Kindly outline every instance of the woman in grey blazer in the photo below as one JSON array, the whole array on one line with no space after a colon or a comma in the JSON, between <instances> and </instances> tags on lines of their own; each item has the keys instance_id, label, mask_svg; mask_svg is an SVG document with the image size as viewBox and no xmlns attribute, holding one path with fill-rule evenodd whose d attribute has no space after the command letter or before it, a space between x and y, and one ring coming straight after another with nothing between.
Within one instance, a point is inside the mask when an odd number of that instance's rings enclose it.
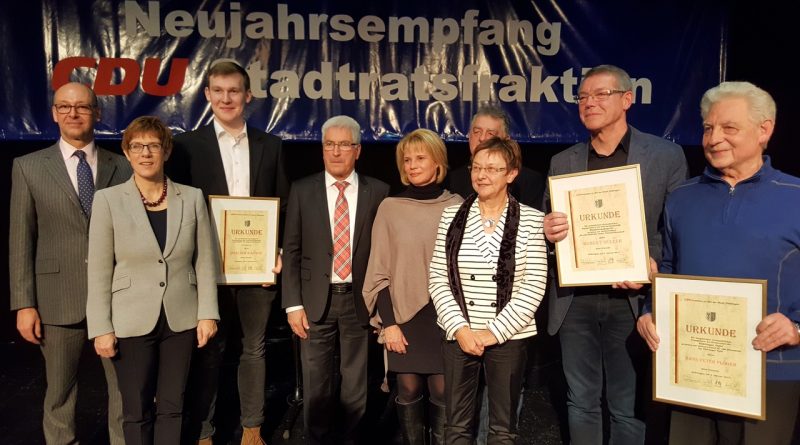
<instances>
[{"instance_id":1,"label":"woman in grey blazer","mask_svg":"<svg viewBox=\"0 0 800 445\"><path fill-rule=\"evenodd\" d=\"M172 182L164 175L164 163L171 153L172 141L170 130L156 117L145 116L135 119L124 132L122 147L134 173L130 180L117 186L101 190L95 194L89 234L87 322L89 336L99 356L112 358L117 373L123 404L123 431L127 444L176 444L180 442L184 390L194 343L202 348L216 332L216 322L219 318L216 291L216 256L205 202L201 190Z\"/></svg>"},{"instance_id":2,"label":"woman in grey blazer","mask_svg":"<svg viewBox=\"0 0 800 445\"><path fill-rule=\"evenodd\" d=\"M437 314L437 322L444 331L445 342L442 348L444 363L446 419L445 426L445 444L472 444L473 417L480 370L484 370L489 402L489 443L512 444L516 441L517 409L526 359L525 339L537 333L534 316L544 294L547 271L547 265L542 212L520 203L510 194L508 188L517 175L521 164L521 152L515 141L495 137L480 144L473 154L470 167L472 184L476 193L468 197L463 204L446 208L442 213L430 268L429 289Z\"/></svg>"}]
</instances>

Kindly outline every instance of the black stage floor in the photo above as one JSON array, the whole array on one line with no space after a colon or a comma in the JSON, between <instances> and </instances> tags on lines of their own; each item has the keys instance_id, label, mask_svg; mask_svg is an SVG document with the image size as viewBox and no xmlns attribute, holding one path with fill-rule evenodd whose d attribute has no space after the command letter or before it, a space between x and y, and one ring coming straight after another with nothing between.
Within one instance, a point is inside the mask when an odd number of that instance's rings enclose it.
<instances>
[{"instance_id":1,"label":"black stage floor","mask_svg":"<svg viewBox=\"0 0 800 445\"><path fill-rule=\"evenodd\" d=\"M0 442L6 445L35 445L44 443L41 426L45 379L42 357L37 347L20 340L3 342L0 348L0 391ZM288 400L292 398L295 389L293 357L290 338L282 335L269 340L267 348L267 404L266 421L262 433L269 444L302 444L302 411L292 425L287 423L292 414ZM106 410L105 403L106 391L102 367L88 342L82 360L79 378L77 425L81 442L86 445L102 445L108 443L105 421ZM541 382L532 382L524 395L524 404L520 422L521 437L520 444L562 444L559 418L551 402L550 389L542 377ZM396 417L390 395L380 391L380 361L372 364L370 369L375 377L370 384L367 413L363 423L363 443L368 444L391 444L400 443ZM231 351L226 358L221 374L221 384L216 419L217 431L215 444L237 444L241 431L237 430L239 414L236 384L236 351ZM558 363L545 363L541 376L558 367ZM563 394L563 390L555 389L552 393Z\"/></svg>"},{"instance_id":2,"label":"black stage floor","mask_svg":"<svg viewBox=\"0 0 800 445\"><path fill-rule=\"evenodd\" d=\"M3 342L0 347L0 395L0 443L7 445L36 445L44 443L41 429L42 405L45 382L42 357L37 347L17 340ZM565 390L557 355L552 353L553 339L543 336L533 350L539 355L534 357L528 379L520 421L520 445L554 445L568 442L565 431L564 410ZM302 444L302 412L293 424L286 423L292 415L289 402L295 389L292 341L284 332L269 339L267 347L267 401L266 422L261 432L270 445ZM108 443L105 421L105 385L102 368L92 348L87 342L80 371L77 422L81 443L88 445L103 445ZM363 423L363 444L401 444L391 396L380 391L380 354L376 353L370 369L375 377L371 379L367 413ZM230 347L221 374L221 384L216 419L217 431L215 444L238 444L241 431L237 429L239 414L236 384L236 351ZM648 444L666 444L667 412L665 405L651 404L648 417Z\"/></svg>"}]
</instances>

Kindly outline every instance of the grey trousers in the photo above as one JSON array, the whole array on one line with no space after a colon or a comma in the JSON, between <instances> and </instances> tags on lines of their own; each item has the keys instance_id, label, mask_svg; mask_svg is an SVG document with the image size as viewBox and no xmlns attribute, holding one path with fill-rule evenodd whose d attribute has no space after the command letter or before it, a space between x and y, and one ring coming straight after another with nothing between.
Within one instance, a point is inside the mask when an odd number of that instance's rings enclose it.
<instances>
[{"instance_id":1,"label":"grey trousers","mask_svg":"<svg viewBox=\"0 0 800 445\"><path fill-rule=\"evenodd\" d=\"M87 341L85 322L70 326L43 325L43 338L40 348L44 357L47 384L44 401L43 426L45 441L48 445L57 445L78 443L75 422L75 411L77 399L79 362L82 351ZM102 359L108 390L108 426L111 445L124 445L122 426L122 404L115 371L109 359Z\"/></svg>"}]
</instances>

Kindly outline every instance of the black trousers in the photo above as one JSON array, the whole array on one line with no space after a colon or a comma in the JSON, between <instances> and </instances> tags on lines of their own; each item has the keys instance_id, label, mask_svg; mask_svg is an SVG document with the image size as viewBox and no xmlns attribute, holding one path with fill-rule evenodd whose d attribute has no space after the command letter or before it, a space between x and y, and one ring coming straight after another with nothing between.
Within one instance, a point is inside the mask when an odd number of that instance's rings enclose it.
<instances>
[{"instance_id":1,"label":"black trousers","mask_svg":"<svg viewBox=\"0 0 800 445\"><path fill-rule=\"evenodd\" d=\"M353 443L357 438L357 427L366 410L368 354L368 328L359 321L356 313L352 291L344 294L335 294L330 296L330 306L324 318L316 322L309 320L308 338L301 341L301 352L303 383L303 402L307 444ZM336 373L334 368L337 338L340 346L340 363L339 374L341 378L338 404L334 398L337 384L335 379ZM343 422L335 428L337 418L342 418Z\"/></svg>"},{"instance_id":2,"label":"black trousers","mask_svg":"<svg viewBox=\"0 0 800 445\"><path fill-rule=\"evenodd\" d=\"M185 388L193 347L196 342L196 330L192 329L177 333L170 330L163 309L155 328L148 335L118 339L118 352L113 361L117 374L123 406L123 431L126 445L152 444L171 445L180 443L183 403Z\"/></svg>"},{"instance_id":3,"label":"black trousers","mask_svg":"<svg viewBox=\"0 0 800 445\"><path fill-rule=\"evenodd\" d=\"M489 424L487 444L513 444L517 437L517 408L524 376L527 353L526 342L522 340L510 340L502 344L486 348L483 355L479 357L464 353L456 341L445 341L442 346L444 359L446 416L445 427L445 444L450 445L469 445L473 444L474 416L476 405L476 396L482 364L485 373L486 387L488 394Z\"/></svg>"},{"instance_id":4,"label":"black trousers","mask_svg":"<svg viewBox=\"0 0 800 445\"><path fill-rule=\"evenodd\" d=\"M239 341L239 337L229 332L235 332L237 315L242 334L241 340L242 346L237 376L242 426L250 428L259 427L264 421L266 369L266 330L276 290L263 288L259 286L218 286L218 300L221 319L218 323L218 332L204 348L196 349L193 355L187 390L186 403L187 422L184 433L184 443L194 443L199 439L211 438L216 432L213 421L215 414L220 371L228 341Z\"/></svg>"}]
</instances>

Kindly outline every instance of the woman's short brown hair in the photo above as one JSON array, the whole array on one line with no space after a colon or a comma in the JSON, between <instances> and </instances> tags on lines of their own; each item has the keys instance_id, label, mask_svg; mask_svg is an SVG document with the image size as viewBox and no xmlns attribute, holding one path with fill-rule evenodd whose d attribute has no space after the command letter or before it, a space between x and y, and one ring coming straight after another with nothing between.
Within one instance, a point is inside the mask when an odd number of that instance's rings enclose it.
<instances>
[{"instance_id":1,"label":"woman's short brown hair","mask_svg":"<svg viewBox=\"0 0 800 445\"><path fill-rule=\"evenodd\" d=\"M127 151L131 140L135 137L147 134L151 134L157 137L161 143L163 153L169 153L172 148L172 135L171 131L158 117L152 116L142 116L133 120L124 131L122 141L122 148Z\"/></svg>"},{"instance_id":2,"label":"woman's short brown hair","mask_svg":"<svg viewBox=\"0 0 800 445\"><path fill-rule=\"evenodd\" d=\"M436 184L442 183L447 173L448 164L446 147L438 134L428 129L417 129L406 135L398 142L396 150L396 160L401 182L405 185L409 185L409 181L404 168L404 157L408 152L418 150L427 153L437 165Z\"/></svg>"},{"instance_id":3,"label":"woman's short brown hair","mask_svg":"<svg viewBox=\"0 0 800 445\"><path fill-rule=\"evenodd\" d=\"M487 150L492 153L498 153L505 159L508 170L519 170L521 166L521 158L522 160L521 150L518 143L512 139L499 137L493 137L478 145L472 155L472 160L481 150Z\"/></svg>"}]
</instances>

